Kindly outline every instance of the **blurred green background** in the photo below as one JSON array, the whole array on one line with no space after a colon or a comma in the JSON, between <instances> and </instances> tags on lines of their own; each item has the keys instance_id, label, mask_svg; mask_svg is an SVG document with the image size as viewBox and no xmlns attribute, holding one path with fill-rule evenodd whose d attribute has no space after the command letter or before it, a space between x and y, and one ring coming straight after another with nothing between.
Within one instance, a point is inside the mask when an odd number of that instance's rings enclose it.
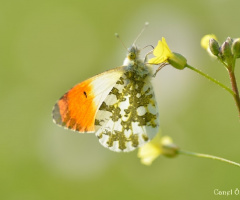
<instances>
[{"instance_id":1,"label":"blurred green background","mask_svg":"<svg viewBox=\"0 0 240 200\"><path fill-rule=\"evenodd\" d=\"M225 190L240 188L240 168L212 160L183 156L172 159L160 157L149 167L141 164L136 151L129 153L115 153L103 148L93 134L79 134L56 126L51 120L51 110L57 99L75 84L104 71L122 64L126 51L118 39L114 37L115 31L119 33L126 46L130 46L147 20L150 24L137 42L138 46L155 45L163 35L173 51L181 53L188 59L188 63L202 70L230 86L226 70L216 61L210 58L200 46L200 38L206 34L215 33L220 41L224 41L227 36L240 37L239 14L240 0L208 0L196 1L182 0L116 1L104 0L100 1L64 0L55 1L51 0L12 0L6 1L0 0L0 104L1 108L0 117L1 128L0 141L0 200L20 200L111 199L176 199L181 200L192 199L199 200L226 199L226 196L214 196L214 189ZM180 71L168 66L160 71L154 81L158 100L162 131L164 135L169 135L182 149L221 156L240 163L240 128L237 110L233 99L227 92L191 71L187 69ZM240 63L237 63L236 73L240 87ZM233 195L228 199L240 198Z\"/></svg>"}]
</instances>

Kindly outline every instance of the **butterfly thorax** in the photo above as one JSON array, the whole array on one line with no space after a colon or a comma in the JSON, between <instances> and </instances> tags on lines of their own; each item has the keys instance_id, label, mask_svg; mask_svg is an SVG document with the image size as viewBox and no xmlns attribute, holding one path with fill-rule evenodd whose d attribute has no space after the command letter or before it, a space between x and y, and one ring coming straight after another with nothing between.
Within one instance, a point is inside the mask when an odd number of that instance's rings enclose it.
<instances>
[{"instance_id":1,"label":"butterfly thorax","mask_svg":"<svg viewBox=\"0 0 240 200\"><path fill-rule=\"evenodd\" d=\"M140 50L134 45L133 45L128 49L128 53L127 56L124 61L123 65L126 66L126 70L128 71L132 71L138 78L146 77L146 75L152 76L152 71L150 66L146 64L143 60L139 58L140 54Z\"/></svg>"}]
</instances>

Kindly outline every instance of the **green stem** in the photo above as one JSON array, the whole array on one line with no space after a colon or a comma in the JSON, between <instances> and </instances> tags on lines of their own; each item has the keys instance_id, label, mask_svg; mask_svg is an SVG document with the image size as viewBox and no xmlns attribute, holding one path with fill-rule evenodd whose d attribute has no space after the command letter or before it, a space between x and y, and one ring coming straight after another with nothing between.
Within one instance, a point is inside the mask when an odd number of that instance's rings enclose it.
<instances>
[{"instance_id":1,"label":"green stem","mask_svg":"<svg viewBox=\"0 0 240 200\"><path fill-rule=\"evenodd\" d=\"M207 158L220 161L222 162L226 162L226 163L234 165L240 167L240 163L232 162L234 161L229 160L219 157L206 154L197 153L193 152L183 151L185 150L179 150L178 153L181 154L192 156L204 158Z\"/></svg>"},{"instance_id":2,"label":"green stem","mask_svg":"<svg viewBox=\"0 0 240 200\"><path fill-rule=\"evenodd\" d=\"M206 74L199 70L187 64L186 67L194 71L203 76L209 80L213 82L221 87L226 90L235 98L235 93L229 88L215 79Z\"/></svg>"}]
</instances>

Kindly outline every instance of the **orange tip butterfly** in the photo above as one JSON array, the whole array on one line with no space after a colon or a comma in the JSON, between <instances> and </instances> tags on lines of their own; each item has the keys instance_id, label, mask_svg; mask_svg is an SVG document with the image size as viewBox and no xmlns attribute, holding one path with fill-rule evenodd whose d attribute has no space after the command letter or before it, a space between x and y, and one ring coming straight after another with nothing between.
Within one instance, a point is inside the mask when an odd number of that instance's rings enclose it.
<instances>
[{"instance_id":1,"label":"orange tip butterfly","mask_svg":"<svg viewBox=\"0 0 240 200\"><path fill-rule=\"evenodd\" d=\"M105 147L117 152L128 152L137 148L150 141L156 134L159 128L159 116L157 104L151 80L153 75L152 65L147 64L146 59L144 61L139 58L140 50L136 47L135 42L128 50L127 56L124 61L122 66L109 70L84 81L76 85L61 97L55 105L52 112L53 120L56 124L63 126L69 129L83 133L95 133L98 138L100 143Z\"/></svg>"}]
</instances>

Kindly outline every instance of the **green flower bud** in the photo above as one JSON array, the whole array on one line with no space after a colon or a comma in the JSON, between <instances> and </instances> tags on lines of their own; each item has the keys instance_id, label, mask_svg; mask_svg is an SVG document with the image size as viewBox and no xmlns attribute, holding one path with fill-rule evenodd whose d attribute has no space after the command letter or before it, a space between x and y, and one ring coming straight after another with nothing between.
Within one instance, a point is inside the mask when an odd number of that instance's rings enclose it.
<instances>
[{"instance_id":1,"label":"green flower bud","mask_svg":"<svg viewBox=\"0 0 240 200\"><path fill-rule=\"evenodd\" d=\"M240 58L240 38L238 38L234 40L232 46L232 52L234 57L236 58Z\"/></svg>"},{"instance_id":2,"label":"green flower bud","mask_svg":"<svg viewBox=\"0 0 240 200\"><path fill-rule=\"evenodd\" d=\"M232 55L231 48L230 44L226 41L222 44L221 49L221 53L222 55L225 59L231 57Z\"/></svg>"},{"instance_id":3,"label":"green flower bud","mask_svg":"<svg viewBox=\"0 0 240 200\"><path fill-rule=\"evenodd\" d=\"M227 37L226 42L228 42L230 46L232 46L233 40L231 37Z\"/></svg>"},{"instance_id":4,"label":"green flower bud","mask_svg":"<svg viewBox=\"0 0 240 200\"><path fill-rule=\"evenodd\" d=\"M181 70L185 68L187 63L187 61L185 57L180 54L173 52L171 53L174 54L170 57L168 59L169 64L170 64L174 67Z\"/></svg>"},{"instance_id":5,"label":"green flower bud","mask_svg":"<svg viewBox=\"0 0 240 200\"><path fill-rule=\"evenodd\" d=\"M176 145L172 143L173 144L162 145L162 154L167 157L171 158L176 157L179 153L179 147Z\"/></svg>"},{"instance_id":6,"label":"green flower bud","mask_svg":"<svg viewBox=\"0 0 240 200\"><path fill-rule=\"evenodd\" d=\"M219 49L220 47L218 43L215 39L211 38L209 40L209 48L211 52L213 55L218 56L219 52Z\"/></svg>"}]
</instances>

